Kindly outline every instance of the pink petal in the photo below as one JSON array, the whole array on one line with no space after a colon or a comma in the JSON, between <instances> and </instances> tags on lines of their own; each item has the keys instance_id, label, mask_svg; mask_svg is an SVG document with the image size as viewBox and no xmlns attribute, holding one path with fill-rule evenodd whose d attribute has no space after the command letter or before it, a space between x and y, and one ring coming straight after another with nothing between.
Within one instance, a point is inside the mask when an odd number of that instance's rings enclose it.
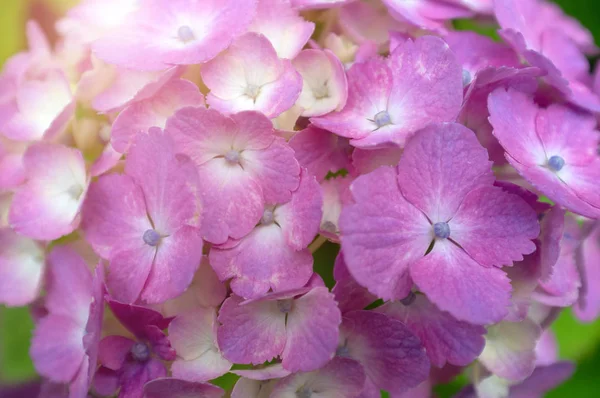
<instances>
[{"instance_id":1,"label":"pink petal","mask_svg":"<svg viewBox=\"0 0 600 398\"><path fill-rule=\"evenodd\" d=\"M600 314L600 290L598 286L600 282L600 229L597 225L591 232L589 236L582 243L580 257L578 260L578 269L581 274L582 284L579 294L579 300L574 312L578 318L585 322L590 322L598 318Z\"/></svg>"},{"instance_id":2,"label":"pink petal","mask_svg":"<svg viewBox=\"0 0 600 398\"><path fill-rule=\"evenodd\" d=\"M456 242L475 260L485 266L495 266L510 265L514 261L519 261L523 259L523 255L532 253L536 248L532 240L539 235L540 229L535 211L523 200L515 195L503 192L501 188L493 187L480 187L467 194L453 218L449 223L451 239Z\"/></svg>"},{"instance_id":3,"label":"pink petal","mask_svg":"<svg viewBox=\"0 0 600 398\"><path fill-rule=\"evenodd\" d=\"M444 30L443 25L444 20L463 17L467 17L471 15L471 11L457 5L446 2L438 2L434 0L419 0L408 2L409 3L399 0L383 0L392 15L401 20L422 28L434 30Z\"/></svg>"},{"instance_id":4,"label":"pink petal","mask_svg":"<svg viewBox=\"0 0 600 398\"><path fill-rule=\"evenodd\" d=\"M129 14L126 20L109 34L94 42L92 49L97 56L107 62L136 70L160 70L172 65L186 65L203 63L211 59L228 46L232 40L246 30L255 13L255 2L251 0L235 1L231 0L221 1L207 1L200 3L181 1L152 0L151 2Z\"/></svg>"},{"instance_id":5,"label":"pink petal","mask_svg":"<svg viewBox=\"0 0 600 398\"><path fill-rule=\"evenodd\" d=\"M7 228L2 228L0 231L0 302L8 306L22 306L33 302L37 297L41 287L43 274L45 267L43 250L35 241L19 235Z\"/></svg>"},{"instance_id":6,"label":"pink petal","mask_svg":"<svg viewBox=\"0 0 600 398\"><path fill-rule=\"evenodd\" d=\"M292 5L294 8L302 10L307 9L315 9L328 8L332 6L336 6L341 5L352 2L354 0L291 0Z\"/></svg>"},{"instance_id":7,"label":"pink petal","mask_svg":"<svg viewBox=\"0 0 600 398\"><path fill-rule=\"evenodd\" d=\"M560 254L561 248L560 242L562 238L565 227L565 210L558 206L554 206L543 217L540 224L541 228L540 238L541 250L540 254L541 258L541 279L546 281L551 277L555 265L558 260Z\"/></svg>"},{"instance_id":8,"label":"pink petal","mask_svg":"<svg viewBox=\"0 0 600 398\"><path fill-rule=\"evenodd\" d=\"M9 221L12 228L19 233L40 240L53 240L70 233L77 227L79 211L87 190L88 183L83 156L78 150L57 144L43 143L37 143L30 146L23 157L24 166L28 181L15 193L9 215Z\"/></svg>"},{"instance_id":9,"label":"pink petal","mask_svg":"<svg viewBox=\"0 0 600 398\"><path fill-rule=\"evenodd\" d=\"M243 299L236 296L230 296L224 303L219 312L218 320L221 324L217 331L218 344L225 358L235 363L259 364L268 361L281 354L286 343L285 314L279 310L277 301L257 301L241 305Z\"/></svg>"},{"instance_id":10,"label":"pink petal","mask_svg":"<svg viewBox=\"0 0 600 398\"><path fill-rule=\"evenodd\" d=\"M291 310L287 315L286 328L287 339L282 354L282 364L285 369L293 372L314 370L323 366L334 356L339 338L339 326L341 322L341 314L333 295L324 287L317 287L297 299L293 300Z\"/></svg>"},{"instance_id":11,"label":"pink petal","mask_svg":"<svg viewBox=\"0 0 600 398\"><path fill-rule=\"evenodd\" d=\"M383 314L367 311L354 311L344 315L342 330L343 338L343 346L347 349L349 357L354 359L363 365L366 375L379 389L383 389L393 394L399 394L418 385L429 376L429 361L418 338L402 323Z\"/></svg>"},{"instance_id":12,"label":"pink petal","mask_svg":"<svg viewBox=\"0 0 600 398\"><path fill-rule=\"evenodd\" d=\"M533 372L535 365L535 349L536 343L541 334L541 328L528 318L518 323L504 322L489 327L486 336L486 345L478 360L495 375L513 381L519 381L525 379Z\"/></svg>"},{"instance_id":13,"label":"pink petal","mask_svg":"<svg viewBox=\"0 0 600 398\"><path fill-rule=\"evenodd\" d=\"M409 304L404 304L400 302L389 302L378 308L377 310L404 323L421 341L432 364L440 369L447 363L459 366L466 366L479 356L486 342L482 336L487 332L484 327L457 320L448 313L440 310L434 305L423 294L417 294L415 301Z\"/></svg>"},{"instance_id":14,"label":"pink petal","mask_svg":"<svg viewBox=\"0 0 600 398\"><path fill-rule=\"evenodd\" d=\"M105 146L103 151L99 158L94 162L90 168L90 173L92 177L97 177L107 172L115 167L120 161L122 157L122 154L114 150L112 146L109 141Z\"/></svg>"},{"instance_id":15,"label":"pink petal","mask_svg":"<svg viewBox=\"0 0 600 398\"><path fill-rule=\"evenodd\" d=\"M354 310L362 310L370 304L374 302L377 298L371 294L363 287L358 284L351 275L347 268L346 264L344 260L343 252L340 252L336 258L333 273L336 283L332 290L335 295L336 300L341 311L344 313Z\"/></svg>"},{"instance_id":16,"label":"pink petal","mask_svg":"<svg viewBox=\"0 0 600 398\"><path fill-rule=\"evenodd\" d=\"M120 370L123 366L131 349L135 343L135 341L122 336L112 335L104 338L100 341L99 348L99 353L98 360L102 366L108 369L116 371Z\"/></svg>"},{"instance_id":17,"label":"pink petal","mask_svg":"<svg viewBox=\"0 0 600 398\"><path fill-rule=\"evenodd\" d=\"M340 218L341 238L345 261L351 274L359 284L368 288L370 292L383 299L402 299L409 293L412 285L408 272L409 265L423 256L431 242L431 225L420 211L405 200L398 186L394 169L387 167L382 167L371 173L357 178L350 188L356 203L343 208Z\"/></svg>"},{"instance_id":18,"label":"pink petal","mask_svg":"<svg viewBox=\"0 0 600 398\"><path fill-rule=\"evenodd\" d=\"M348 85L344 68L341 62L333 53L328 50L323 51L309 49L301 52L292 62L297 71L301 74L303 81L302 91L296 104L304 109L302 116L308 117L321 116L333 111L340 111L346 104L348 93Z\"/></svg>"},{"instance_id":19,"label":"pink petal","mask_svg":"<svg viewBox=\"0 0 600 398\"><path fill-rule=\"evenodd\" d=\"M252 380L264 381L274 379L285 377L292 373L283 367L281 363L275 363L277 364L269 365L261 368L251 369L237 370L233 370L230 372L245 378Z\"/></svg>"},{"instance_id":20,"label":"pink petal","mask_svg":"<svg viewBox=\"0 0 600 398\"><path fill-rule=\"evenodd\" d=\"M225 392L221 388L207 383L194 383L172 378L159 378L149 382L144 385L144 398L186 398L190 397L199 398L221 398Z\"/></svg>"},{"instance_id":21,"label":"pink petal","mask_svg":"<svg viewBox=\"0 0 600 398\"><path fill-rule=\"evenodd\" d=\"M225 248L213 247L209 254L210 261L221 281L232 278L231 288L238 295L248 298L255 298L263 295L271 288L275 291L283 291L303 287L312 275L312 257L307 249L298 251L288 245L285 235L281 228L274 223L266 225L259 225L248 235L231 248Z\"/></svg>"},{"instance_id":22,"label":"pink petal","mask_svg":"<svg viewBox=\"0 0 600 398\"><path fill-rule=\"evenodd\" d=\"M324 367L318 370L306 373L299 373L293 374L282 379L277 383L270 397L273 398L288 398L304 391L311 392L317 390L323 397L334 398L355 398L359 396L365 381L365 375L362 366L357 362L353 360L345 358L335 358Z\"/></svg>"},{"instance_id":23,"label":"pink petal","mask_svg":"<svg viewBox=\"0 0 600 398\"><path fill-rule=\"evenodd\" d=\"M73 318L62 315L48 315L40 320L36 327L32 341L30 350L30 354L37 371L42 375L56 382L70 382L76 374L85 356L85 351L83 345L83 338L85 331Z\"/></svg>"},{"instance_id":24,"label":"pink petal","mask_svg":"<svg viewBox=\"0 0 600 398\"><path fill-rule=\"evenodd\" d=\"M433 250L427 255L411 266L411 276L417 285L438 308L449 313L459 320L463 320L475 324L486 324L500 321L507 313L507 308L509 304L511 286L505 273L497 268L487 268L474 261L462 250L447 240L436 240Z\"/></svg>"},{"instance_id":25,"label":"pink petal","mask_svg":"<svg viewBox=\"0 0 600 398\"><path fill-rule=\"evenodd\" d=\"M525 398L542 397L546 392L550 391L571 377L575 371L575 367L573 363L566 361L561 361L554 364L546 366L542 366L535 369L529 378L528 378L520 384L511 388L511 398Z\"/></svg>"},{"instance_id":26,"label":"pink petal","mask_svg":"<svg viewBox=\"0 0 600 398\"><path fill-rule=\"evenodd\" d=\"M421 131L408 143L398 165L398 183L405 198L428 216L432 223L441 222L448 222L454 215L467 194L475 188L483 186L489 186L494 180L486 150L479 144L474 134L462 125L453 124L435 124Z\"/></svg>"},{"instance_id":27,"label":"pink petal","mask_svg":"<svg viewBox=\"0 0 600 398\"><path fill-rule=\"evenodd\" d=\"M310 174L314 175L319 182L323 181L329 172L335 173L341 169L350 169L349 154L351 148L346 140L327 131L309 125L309 127L297 133L288 143L294 151L296 158L302 167L306 168Z\"/></svg>"},{"instance_id":28,"label":"pink petal","mask_svg":"<svg viewBox=\"0 0 600 398\"><path fill-rule=\"evenodd\" d=\"M274 215L276 222L280 226L288 245L296 250L301 250L307 247L317 234L322 216L322 211L323 201L321 188L314 178L303 169L300 179L300 184L297 190L291 194L291 201L275 208Z\"/></svg>"},{"instance_id":29,"label":"pink petal","mask_svg":"<svg viewBox=\"0 0 600 398\"><path fill-rule=\"evenodd\" d=\"M188 106L204 106L204 98L196 85L186 80L180 79L175 79L166 84L153 96L147 99L131 104L123 110L115 120L112 126L111 137L111 144L119 153L125 153L131 145L135 139L136 135L147 132L150 127L157 127L164 128L167 120L171 116L179 109Z\"/></svg>"},{"instance_id":30,"label":"pink petal","mask_svg":"<svg viewBox=\"0 0 600 398\"><path fill-rule=\"evenodd\" d=\"M217 325L217 315L215 309L197 309L178 316L169 324L169 338L173 348L178 352L178 357L172 365L173 376L184 380L200 382L216 378L228 372L232 364L223 357L218 348L216 331Z\"/></svg>"},{"instance_id":31,"label":"pink petal","mask_svg":"<svg viewBox=\"0 0 600 398\"><path fill-rule=\"evenodd\" d=\"M393 146L388 148L383 148L364 150L357 147L352 153L352 164L356 171L361 174L367 174L375 170L381 166L396 166L400 160L403 150L398 147Z\"/></svg>"},{"instance_id":32,"label":"pink petal","mask_svg":"<svg viewBox=\"0 0 600 398\"><path fill-rule=\"evenodd\" d=\"M323 216L321 222L319 233L334 242L339 242L339 219L343 205L351 202L350 186L352 182L352 178L348 176L342 177L332 178L321 183L321 187L323 194Z\"/></svg>"},{"instance_id":33,"label":"pink petal","mask_svg":"<svg viewBox=\"0 0 600 398\"><path fill-rule=\"evenodd\" d=\"M159 129L150 129L148 135L140 135L130 150L125 167L125 172L132 177L139 184L143 191L148 214L155 230L162 234L171 234L184 225L199 226L200 211L198 204L198 174L192 162L188 157L176 154L173 142L167 134Z\"/></svg>"},{"instance_id":34,"label":"pink petal","mask_svg":"<svg viewBox=\"0 0 600 398\"><path fill-rule=\"evenodd\" d=\"M315 23L304 20L299 14L298 11L294 10L289 0L258 0L257 14L250 27L249 31L263 34L272 44L280 58L293 59L301 50L310 38L315 28ZM298 7L294 3L294 9Z\"/></svg>"},{"instance_id":35,"label":"pink petal","mask_svg":"<svg viewBox=\"0 0 600 398\"><path fill-rule=\"evenodd\" d=\"M150 336L148 332L147 326L154 326L161 330L166 329L173 318L164 318L162 314L150 308L122 303L111 298L108 298L107 301L113 313L123 326L139 339L144 340L150 340Z\"/></svg>"}]
</instances>

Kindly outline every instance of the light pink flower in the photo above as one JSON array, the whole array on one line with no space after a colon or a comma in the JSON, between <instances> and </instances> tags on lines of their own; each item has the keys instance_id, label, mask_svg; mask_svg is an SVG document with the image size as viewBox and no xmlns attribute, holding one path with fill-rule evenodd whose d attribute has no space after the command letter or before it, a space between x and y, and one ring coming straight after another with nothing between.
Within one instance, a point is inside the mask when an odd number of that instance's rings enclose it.
<instances>
[{"instance_id":1,"label":"light pink flower","mask_svg":"<svg viewBox=\"0 0 600 398\"><path fill-rule=\"evenodd\" d=\"M202 194L203 212L203 237L212 243L219 244L225 243L229 237L239 239L248 234L260 220L266 203L280 203L289 201L292 192L298 188L300 168L294 157L293 152L284 139L277 137L270 121L263 115L257 112L243 112L229 116L225 116L214 110L201 108L187 108L179 111L167 121L166 131L175 141L177 150L189 156L196 165L200 178L199 194Z\"/></svg>"},{"instance_id":2,"label":"light pink flower","mask_svg":"<svg viewBox=\"0 0 600 398\"><path fill-rule=\"evenodd\" d=\"M364 63L356 64L348 71L349 94L347 104L342 111L311 119L314 125L351 139L351 144L358 147L390 146L392 144L403 146L414 133L433 122L453 121L458 114L462 100L462 71L448 45L438 38L431 36L424 36L414 41L408 40L393 52L387 61L373 59Z\"/></svg>"},{"instance_id":3,"label":"light pink flower","mask_svg":"<svg viewBox=\"0 0 600 398\"><path fill-rule=\"evenodd\" d=\"M595 185L600 178L600 159L597 154L598 136L595 117L560 105L552 105L546 109L540 109L528 95L512 90L498 89L489 96L490 121L494 129L493 134L504 148L507 160L525 179L554 201L571 211L593 218L600 218L600 195Z\"/></svg>"},{"instance_id":4,"label":"light pink flower","mask_svg":"<svg viewBox=\"0 0 600 398\"><path fill-rule=\"evenodd\" d=\"M266 205L259 224L244 238L237 240L231 240L220 246L213 246L209 254L210 262L221 281L233 278L230 286L234 293L245 298L259 298L271 289L276 292L294 289L304 286L312 275L312 256L307 247L318 231L322 215L322 195L319 186L314 178L303 171L299 187L292 195L291 200Z\"/></svg>"},{"instance_id":5,"label":"light pink flower","mask_svg":"<svg viewBox=\"0 0 600 398\"><path fill-rule=\"evenodd\" d=\"M224 357L236 363L259 364L280 356L284 368L290 371L312 371L325 365L334 355L338 343L341 315L333 296L325 287L309 287L278 293L272 293L260 299L246 301L235 295L226 300L220 310L218 319L221 324L218 330L218 342Z\"/></svg>"},{"instance_id":6,"label":"light pink flower","mask_svg":"<svg viewBox=\"0 0 600 398\"><path fill-rule=\"evenodd\" d=\"M343 209L340 224L344 257L350 271L358 282L383 299L402 299L410 293L413 279L422 292L442 310L450 312L457 319L479 324L492 323L505 317L509 298L510 285L506 276L498 267L509 264L536 250L532 240L540 233L535 212L520 197L507 193L492 185L494 179L486 152L479 144L471 131L458 124L433 125L417 134L408 144L397 168L382 167L367 175L357 178L350 188L355 202ZM427 252L433 240L433 248Z\"/></svg>"},{"instance_id":7,"label":"light pink flower","mask_svg":"<svg viewBox=\"0 0 600 398\"><path fill-rule=\"evenodd\" d=\"M272 45L265 36L255 33L248 33L233 42L229 48L201 67L201 73L204 84L211 90L207 97L210 107L224 113L233 113L248 110L254 110L262 112L269 118L273 118L292 107L298 98L302 89L302 77L297 73L289 60L280 59Z\"/></svg>"},{"instance_id":8,"label":"light pink flower","mask_svg":"<svg viewBox=\"0 0 600 398\"><path fill-rule=\"evenodd\" d=\"M191 282L202 256L202 240L199 228L200 220L198 175L192 161L185 156L177 154L169 137L159 129L151 129L148 134L140 135L130 150L125 166L125 175L111 174L105 175L91 185L89 195L84 207L83 229L87 239L101 257L109 260L108 286L113 296L123 302L132 303L139 299L151 303L161 302L181 294Z\"/></svg>"},{"instance_id":9,"label":"light pink flower","mask_svg":"<svg viewBox=\"0 0 600 398\"><path fill-rule=\"evenodd\" d=\"M147 0L126 17L119 26L93 43L92 48L95 54L108 63L135 70L146 71L162 70L174 65L185 65L203 63L214 57L228 46L232 40L246 30L255 14L256 0L207 0L200 2L189 0Z\"/></svg>"},{"instance_id":10,"label":"light pink flower","mask_svg":"<svg viewBox=\"0 0 600 398\"><path fill-rule=\"evenodd\" d=\"M410 23L418 27L431 30L445 31L444 23L450 19L468 17L473 13L470 10L458 4L454 4L444 0L414 0L410 1L398 0L383 0L392 15L397 19L401 21Z\"/></svg>"},{"instance_id":11,"label":"light pink flower","mask_svg":"<svg viewBox=\"0 0 600 398\"><path fill-rule=\"evenodd\" d=\"M72 232L78 227L80 209L85 198L89 182L82 154L76 149L57 144L41 142L32 145L28 148L23 156L23 163L26 179L25 184L18 188L14 195L9 214L9 223L16 232L38 240L53 240Z\"/></svg>"}]
</instances>

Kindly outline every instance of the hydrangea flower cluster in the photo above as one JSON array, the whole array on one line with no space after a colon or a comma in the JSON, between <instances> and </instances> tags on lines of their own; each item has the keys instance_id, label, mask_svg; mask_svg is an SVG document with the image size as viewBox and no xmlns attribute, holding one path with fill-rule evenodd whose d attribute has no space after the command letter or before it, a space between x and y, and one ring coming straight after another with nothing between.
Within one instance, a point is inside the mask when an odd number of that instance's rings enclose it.
<instances>
[{"instance_id":1,"label":"hydrangea flower cluster","mask_svg":"<svg viewBox=\"0 0 600 398\"><path fill-rule=\"evenodd\" d=\"M84 0L55 23L58 41L50 43L36 22L27 23L28 50L9 59L0 76L0 304L30 307L36 323L30 353L42 381L40 397L182 398L187 397L278 398L377 398L383 390L393 397L430 397L433 386L464 372L471 382L459 397L539 397L571 375L573 364L559 360L550 325L562 308L573 306L581 321L594 321L600 314L600 160L599 152L600 70L592 76L585 56L599 52L589 32L546 0ZM497 27L498 40L453 28L453 19L472 17ZM339 250L335 262L315 264L313 253ZM238 381L226 392L220 377L228 373Z\"/></svg>"}]
</instances>

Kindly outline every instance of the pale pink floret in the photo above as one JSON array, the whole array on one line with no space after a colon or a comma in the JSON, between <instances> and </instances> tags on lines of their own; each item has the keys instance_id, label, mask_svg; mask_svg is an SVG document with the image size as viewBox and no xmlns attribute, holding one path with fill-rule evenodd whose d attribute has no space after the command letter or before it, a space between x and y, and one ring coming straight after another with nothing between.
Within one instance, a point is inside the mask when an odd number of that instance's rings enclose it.
<instances>
[{"instance_id":1,"label":"pale pink floret","mask_svg":"<svg viewBox=\"0 0 600 398\"><path fill-rule=\"evenodd\" d=\"M85 204L83 228L87 239L101 257L109 260L108 286L114 297L124 302L132 303L139 299L153 303L164 301L182 293L191 282L202 256L202 240L199 228L200 220L198 175L192 161L184 155L176 155L173 144L167 135L158 129L152 129L148 134L140 135L130 150L125 166L125 175L112 174L103 176L90 187L90 194Z\"/></svg>"},{"instance_id":2,"label":"pale pink floret","mask_svg":"<svg viewBox=\"0 0 600 398\"><path fill-rule=\"evenodd\" d=\"M413 0L409 1L399 0L382 0L386 4L391 14L400 21L407 22L421 28L432 30L445 31L444 23L450 19L466 17L470 16L472 12L466 8L458 4L442 0Z\"/></svg>"},{"instance_id":3,"label":"pale pink floret","mask_svg":"<svg viewBox=\"0 0 600 398\"><path fill-rule=\"evenodd\" d=\"M115 120L112 126L111 137L111 145L117 152L126 153L131 144L135 139L138 134L146 133L150 127L157 127L164 128L169 117L173 115L176 111L184 107L191 106L195 107L204 105L204 97L200 92L197 86L189 81L181 79L175 79L168 82L157 92L152 96L139 102L135 102L124 109Z\"/></svg>"},{"instance_id":4,"label":"pale pink floret","mask_svg":"<svg viewBox=\"0 0 600 398\"><path fill-rule=\"evenodd\" d=\"M200 187L199 192L202 196L203 210L203 237L212 243L221 244L226 242L228 238L240 239L250 232L260 220L266 203L283 203L289 201L292 192L298 188L300 168L294 157L293 152L284 139L277 137L270 121L263 115L256 112L243 112L227 117L212 109L196 108L187 108L179 111L167 121L166 132L173 137L178 151L188 155L196 165L200 178Z\"/></svg>"},{"instance_id":5,"label":"pale pink floret","mask_svg":"<svg viewBox=\"0 0 600 398\"><path fill-rule=\"evenodd\" d=\"M232 362L257 365L279 356L285 369L293 372L315 370L326 364L334 355L338 343L341 315L333 296L325 287L307 287L289 291L270 294L260 299L245 301L236 295L227 299L220 310L218 319L221 324L218 330L218 342L224 356Z\"/></svg>"},{"instance_id":6,"label":"pale pink floret","mask_svg":"<svg viewBox=\"0 0 600 398\"><path fill-rule=\"evenodd\" d=\"M101 264L96 268L95 277L91 274L86 263L70 248L58 246L49 255L48 287L45 302L47 313L36 325L30 353L37 371L54 382L69 384L69 398L78 398L86 395L96 369L96 361L98 353L98 346L101 334L104 304L103 299L103 270Z\"/></svg>"},{"instance_id":7,"label":"pale pink floret","mask_svg":"<svg viewBox=\"0 0 600 398\"><path fill-rule=\"evenodd\" d=\"M322 215L322 195L319 186L314 178L303 171L299 188L293 193L291 199L286 203L265 206L261 221L250 233L240 240L232 240L220 246L213 246L209 255L210 261L221 281L232 278L231 288L237 295L247 298L261 297L271 289L275 291L283 291L304 286L312 275L312 257L307 247L318 231Z\"/></svg>"},{"instance_id":8,"label":"pale pink floret","mask_svg":"<svg viewBox=\"0 0 600 398\"><path fill-rule=\"evenodd\" d=\"M215 308L198 308L177 316L169 325L169 339L177 354L177 358L171 368L173 376L185 380L195 382L202 382L216 378L228 372L233 364L224 358L217 344L217 312Z\"/></svg>"},{"instance_id":9,"label":"pale pink floret","mask_svg":"<svg viewBox=\"0 0 600 398\"><path fill-rule=\"evenodd\" d=\"M496 325L490 326L485 337L486 342L484 350L479 357L479 361L489 370L495 375L508 380L515 381L521 381L528 377L533 371L535 367L535 350L537 342L541 335L542 329L533 321L528 318L519 322L511 322L503 321Z\"/></svg>"},{"instance_id":10,"label":"pale pink floret","mask_svg":"<svg viewBox=\"0 0 600 398\"><path fill-rule=\"evenodd\" d=\"M401 146L417 131L434 122L453 121L458 116L463 96L462 69L446 43L437 37L425 36L414 41L408 40L394 51L387 61L373 59L364 63L354 65L348 72L349 94L346 105L342 111L311 119L314 124L322 128L352 139L350 144L359 147L389 146L394 144Z\"/></svg>"},{"instance_id":11,"label":"pale pink floret","mask_svg":"<svg viewBox=\"0 0 600 398\"><path fill-rule=\"evenodd\" d=\"M233 113L248 110L254 110L262 112L269 118L273 118L292 107L298 98L302 89L302 79L289 60L280 59L272 45L265 36L255 33L248 33L238 39L225 51L202 67L201 74L205 85L211 90L207 97L210 107L224 113Z\"/></svg>"},{"instance_id":12,"label":"pale pink floret","mask_svg":"<svg viewBox=\"0 0 600 398\"><path fill-rule=\"evenodd\" d=\"M0 191L5 190L11 190L22 184L25 180L25 172L23 162L23 154L27 148L28 144L24 142L10 141L5 139L0 136Z\"/></svg>"},{"instance_id":13,"label":"pale pink floret","mask_svg":"<svg viewBox=\"0 0 600 398\"><path fill-rule=\"evenodd\" d=\"M45 268L44 249L33 240L19 235L8 228L0 228L0 303L10 306L20 306L28 304L34 301L38 296L41 286Z\"/></svg>"},{"instance_id":14,"label":"pale pink floret","mask_svg":"<svg viewBox=\"0 0 600 398\"><path fill-rule=\"evenodd\" d=\"M23 161L27 181L15 192L9 214L9 223L16 232L40 240L53 240L70 233L78 226L80 209L86 194L88 186L88 179L82 154L76 149L49 143L37 143L30 146L24 154Z\"/></svg>"},{"instance_id":15,"label":"pale pink floret","mask_svg":"<svg viewBox=\"0 0 600 398\"><path fill-rule=\"evenodd\" d=\"M373 384L378 390L383 389L393 395L400 394L426 380L429 374L430 363L419 339L401 322L386 315L370 311L352 311L344 315L343 321L340 331L340 342L336 352L338 356L354 359L363 366L369 384Z\"/></svg>"},{"instance_id":16,"label":"pale pink floret","mask_svg":"<svg viewBox=\"0 0 600 398\"><path fill-rule=\"evenodd\" d=\"M486 332L484 327L457 320L448 313L440 310L428 300L426 296L421 294L413 294L401 301L388 302L376 310L404 323L421 341L432 364L437 367L442 368L446 363L459 366L465 366L471 363L483 350L485 343L483 336Z\"/></svg>"},{"instance_id":17,"label":"pale pink floret","mask_svg":"<svg viewBox=\"0 0 600 398\"><path fill-rule=\"evenodd\" d=\"M301 372L290 375L282 379L275 385L269 398L295 398L299 396L310 396L315 391L320 392L322 396L330 398L355 398L359 397L365 382L365 374L361 365L356 361L346 358L335 358L321 369L310 372Z\"/></svg>"},{"instance_id":18,"label":"pale pink floret","mask_svg":"<svg viewBox=\"0 0 600 398\"><path fill-rule=\"evenodd\" d=\"M555 202L574 212L593 218L600 218L600 195L595 185L600 178L600 160L596 154L598 139L595 118L560 105L552 105L546 109L540 109L528 95L512 90L498 89L489 96L490 122L494 128L493 134L504 148L508 162L516 168L520 175Z\"/></svg>"},{"instance_id":19,"label":"pale pink floret","mask_svg":"<svg viewBox=\"0 0 600 398\"><path fill-rule=\"evenodd\" d=\"M249 31L259 33L263 35L271 42L279 57L287 59L293 59L301 50L306 44L310 38L315 28L315 24L306 20L299 15L298 11L293 9L290 0L259 0L258 3L256 16L249 28Z\"/></svg>"},{"instance_id":20,"label":"pale pink floret","mask_svg":"<svg viewBox=\"0 0 600 398\"><path fill-rule=\"evenodd\" d=\"M291 372L283 368L280 362L275 364L267 366L263 368L258 368L247 370L232 370L232 373L242 376L233 389L231 395L232 398L269 398L272 391L279 378L289 376Z\"/></svg>"},{"instance_id":21,"label":"pale pink floret","mask_svg":"<svg viewBox=\"0 0 600 398\"><path fill-rule=\"evenodd\" d=\"M345 106L348 94L348 85L344 68L342 64L336 56L330 50L323 50L309 49L301 52L292 62L293 65L303 78L303 84L302 91L296 104L304 109L302 116L308 117L321 116L333 111L339 111Z\"/></svg>"},{"instance_id":22,"label":"pale pink floret","mask_svg":"<svg viewBox=\"0 0 600 398\"><path fill-rule=\"evenodd\" d=\"M180 75L182 71L181 67L173 66L157 71L141 71L110 65L92 56L92 68L83 73L77 87L76 96L79 101L89 105L95 110L102 113L107 113L121 110L130 103L147 99L153 97L166 83Z\"/></svg>"},{"instance_id":23,"label":"pale pink floret","mask_svg":"<svg viewBox=\"0 0 600 398\"><path fill-rule=\"evenodd\" d=\"M146 0L143 6L130 13L120 26L93 43L92 48L95 54L106 62L135 70L152 71L161 70L173 65L186 65L202 63L211 59L228 46L232 40L246 30L255 14L256 0L209 0L200 2L189 0Z\"/></svg>"},{"instance_id":24,"label":"pale pink floret","mask_svg":"<svg viewBox=\"0 0 600 398\"><path fill-rule=\"evenodd\" d=\"M506 315L510 288L508 278L498 267L511 264L536 249L532 241L540 232L535 212L519 197L492 186L493 178L486 151L480 146L472 132L458 124L441 124L432 126L422 131L409 142L397 168L382 167L367 175L357 178L351 188L355 203L342 210L340 221L342 244L349 269L356 280L378 296L385 299L402 299L410 293L413 280L441 310L448 311L457 319L479 324L490 323L500 320ZM423 258L433 240L433 249ZM468 158L469 167L464 166Z\"/></svg>"}]
</instances>

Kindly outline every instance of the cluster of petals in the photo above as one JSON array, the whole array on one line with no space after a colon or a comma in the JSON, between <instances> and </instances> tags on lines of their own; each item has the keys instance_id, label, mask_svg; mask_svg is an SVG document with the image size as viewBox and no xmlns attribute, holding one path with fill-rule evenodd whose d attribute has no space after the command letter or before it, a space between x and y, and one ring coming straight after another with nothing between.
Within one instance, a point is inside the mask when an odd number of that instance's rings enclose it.
<instances>
[{"instance_id":1,"label":"cluster of petals","mask_svg":"<svg viewBox=\"0 0 600 398\"><path fill-rule=\"evenodd\" d=\"M49 37L35 20L26 24L28 49L8 59L0 75L0 305L30 307L35 326L29 352L41 380L36 385L41 398L117 397L122 398L377 398L383 391L394 397L430 397L434 387L464 373L470 382L456 397L539 397L572 375L573 364L558 359L556 340L549 328L562 309L570 307L583 323L600 318L600 67L592 74L586 57L599 53L590 33L548 0L83 0L58 19ZM465 18L496 27L498 41L475 32L454 30L452 21Z\"/></svg>"}]
</instances>

